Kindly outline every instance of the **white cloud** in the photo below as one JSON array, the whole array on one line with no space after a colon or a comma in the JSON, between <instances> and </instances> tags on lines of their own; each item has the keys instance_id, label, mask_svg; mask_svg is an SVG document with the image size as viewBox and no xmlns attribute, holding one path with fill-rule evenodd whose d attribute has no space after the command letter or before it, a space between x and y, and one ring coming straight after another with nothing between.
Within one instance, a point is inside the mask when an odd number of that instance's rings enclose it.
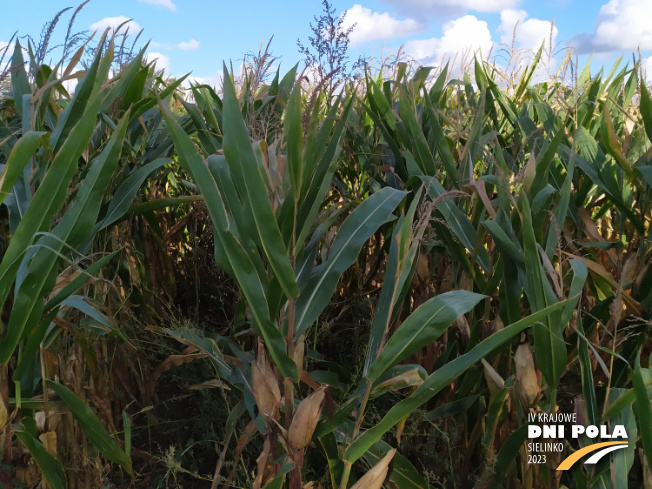
<instances>
[{"instance_id":1,"label":"white cloud","mask_svg":"<svg viewBox=\"0 0 652 489\"><path fill-rule=\"evenodd\" d=\"M211 75L202 77L190 75L181 83L183 88L190 89L191 85L207 85L213 88L218 93L222 90L223 80L223 72L221 69L216 71L214 75Z\"/></svg>"},{"instance_id":2,"label":"white cloud","mask_svg":"<svg viewBox=\"0 0 652 489\"><path fill-rule=\"evenodd\" d=\"M100 20L90 25L90 29L94 31L95 30L103 31L109 27L115 29L122 24L128 21L128 23L120 31L124 33L128 27L131 34L136 33L140 31L141 27L139 24L125 16L119 16L115 17L107 17Z\"/></svg>"},{"instance_id":3,"label":"white cloud","mask_svg":"<svg viewBox=\"0 0 652 489\"><path fill-rule=\"evenodd\" d=\"M142 3L144 3L157 6L164 8L166 8L172 11L176 11L177 8L175 4L170 0L138 0Z\"/></svg>"},{"instance_id":4,"label":"white cloud","mask_svg":"<svg viewBox=\"0 0 652 489\"><path fill-rule=\"evenodd\" d=\"M604 52L643 49L647 50L652 49L652 25L650 21L652 17L652 2L648 0L611 0L602 6L595 22L595 28L593 33L580 34L571 39L570 44L577 48L580 52Z\"/></svg>"},{"instance_id":5,"label":"white cloud","mask_svg":"<svg viewBox=\"0 0 652 489\"><path fill-rule=\"evenodd\" d=\"M475 16L467 15L444 24L442 37L421 40L409 41L405 46L405 51L423 65L439 65L444 58L453 59L458 55L458 62L464 55L474 55L478 52L486 58L494 45L486 22L478 20Z\"/></svg>"},{"instance_id":6,"label":"white cloud","mask_svg":"<svg viewBox=\"0 0 652 489\"><path fill-rule=\"evenodd\" d=\"M642 64L642 70L643 78L644 78L647 84L652 83L652 55L644 60L643 60L641 64Z\"/></svg>"},{"instance_id":7,"label":"white cloud","mask_svg":"<svg viewBox=\"0 0 652 489\"><path fill-rule=\"evenodd\" d=\"M508 52L509 62L508 68L521 73L532 61L537 51L544 45L544 50L533 76L533 82L537 83L547 80L558 63L554 56L556 40L559 31L551 22L533 18L528 19L528 14L523 10L508 9L501 12L501 23L497 31L502 32L501 43ZM512 53L511 48L513 43L516 52Z\"/></svg>"},{"instance_id":8,"label":"white cloud","mask_svg":"<svg viewBox=\"0 0 652 489\"><path fill-rule=\"evenodd\" d=\"M387 12L383 13L373 12L368 8L363 7L359 4L356 4L348 10L347 9L343 26L347 29L353 25L356 24L350 36L351 45L357 45L367 41L378 40L386 40L399 37L404 37L422 31L425 26L411 18L400 20L393 17Z\"/></svg>"},{"instance_id":9,"label":"white cloud","mask_svg":"<svg viewBox=\"0 0 652 489\"><path fill-rule=\"evenodd\" d=\"M413 11L424 13L425 12L440 14L449 14L453 12L459 12L467 10L474 10L480 12L499 12L503 10L513 8L520 4L522 0L388 0L389 2L397 5L397 7L403 7Z\"/></svg>"},{"instance_id":10,"label":"white cloud","mask_svg":"<svg viewBox=\"0 0 652 489\"><path fill-rule=\"evenodd\" d=\"M177 45L177 46L180 50L189 51L198 49L200 47L200 43L196 40L194 38L187 42L182 42Z\"/></svg>"},{"instance_id":11,"label":"white cloud","mask_svg":"<svg viewBox=\"0 0 652 489\"><path fill-rule=\"evenodd\" d=\"M555 42L558 32L557 27L553 26L551 22L532 18L527 20L528 14L523 10L517 10L509 9L501 12L501 23L498 30L504 33L501 38L501 44L511 45L513 39L517 48L533 51L536 52L544 42L545 44L544 50L549 48L552 30L552 47L554 48ZM516 32L513 31L516 25Z\"/></svg>"},{"instance_id":12,"label":"white cloud","mask_svg":"<svg viewBox=\"0 0 652 489\"><path fill-rule=\"evenodd\" d=\"M72 96L74 93L78 84L79 80L78 78L72 78L62 82L63 85L66 91Z\"/></svg>"},{"instance_id":13,"label":"white cloud","mask_svg":"<svg viewBox=\"0 0 652 489\"><path fill-rule=\"evenodd\" d=\"M148 52L145 57L147 63L156 62L156 70L163 70L167 73L169 73L170 63L170 59L168 56L158 52Z\"/></svg>"}]
</instances>

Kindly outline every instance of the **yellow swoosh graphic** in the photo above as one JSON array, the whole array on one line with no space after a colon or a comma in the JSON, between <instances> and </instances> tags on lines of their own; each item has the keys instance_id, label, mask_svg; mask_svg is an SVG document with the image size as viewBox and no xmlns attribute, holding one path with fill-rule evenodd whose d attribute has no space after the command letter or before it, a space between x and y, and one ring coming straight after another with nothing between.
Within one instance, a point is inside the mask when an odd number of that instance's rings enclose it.
<instances>
[{"instance_id":1,"label":"yellow swoosh graphic","mask_svg":"<svg viewBox=\"0 0 652 489\"><path fill-rule=\"evenodd\" d=\"M557 468L557 470L561 471L570 469L579 459L588 454L595 451L605 447L616 445L627 445L627 442L619 441L615 441L613 442L605 442L593 444L585 447L575 452L564 460L561 463Z\"/></svg>"}]
</instances>

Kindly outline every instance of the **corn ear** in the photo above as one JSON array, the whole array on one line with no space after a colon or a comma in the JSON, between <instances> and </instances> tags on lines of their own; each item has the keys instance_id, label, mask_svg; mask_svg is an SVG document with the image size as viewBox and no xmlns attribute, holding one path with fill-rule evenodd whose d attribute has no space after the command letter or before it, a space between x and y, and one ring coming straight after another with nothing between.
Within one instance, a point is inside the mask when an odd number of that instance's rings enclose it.
<instances>
[{"instance_id":1,"label":"corn ear","mask_svg":"<svg viewBox=\"0 0 652 489\"><path fill-rule=\"evenodd\" d=\"M253 386L254 396L259 410L265 418L275 418L277 409L281 402L281 395L277 380L275 376L272 368L268 361L261 345L259 345L259 353L257 362L253 363L251 368L252 372Z\"/></svg>"},{"instance_id":2,"label":"corn ear","mask_svg":"<svg viewBox=\"0 0 652 489\"><path fill-rule=\"evenodd\" d=\"M523 334L521 338L521 342L515 352L514 359L519 396L522 402L525 407L532 407L536 401L540 391L540 386L530 345Z\"/></svg>"},{"instance_id":3,"label":"corn ear","mask_svg":"<svg viewBox=\"0 0 652 489\"><path fill-rule=\"evenodd\" d=\"M321 413L323 401L325 394L325 387L322 387L300 402L288 431L288 442L290 447L295 451L303 449L310 443Z\"/></svg>"},{"instance_id":4,"label":"corn ear","mask_svg":"<svg viewBox=\"0 0 652 489\"><path fill-rule=\"evenodd\" d=\"M387 476L389 465L396 452L396 449L391 449L385 456L360 479L353 485L351 489L380 489Z\"/></svg>"},{"instance_id":5,"label":"corn ear","mask_svg":"<svg viewBox=\"0 0 652 489\"><path fill-rule=\"evenodd\" d=\"M495 395L499 391L504 388L504 381L494 368L483 358L481 361L484 367L484 374L491 396Z\"/></svg>"}]
</instances>

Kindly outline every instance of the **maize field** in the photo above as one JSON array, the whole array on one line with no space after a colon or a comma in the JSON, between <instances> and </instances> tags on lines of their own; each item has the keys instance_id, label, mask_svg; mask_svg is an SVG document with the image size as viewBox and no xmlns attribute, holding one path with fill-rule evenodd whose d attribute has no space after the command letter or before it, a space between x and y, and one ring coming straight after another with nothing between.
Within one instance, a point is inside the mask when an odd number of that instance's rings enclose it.
<instances>
[{"instance_id":1,"label":"maize field","mask_svg":"<svg viewBox=\"0 0 652 489\"><path fill-rule=\"evenodd\" d=\"M83 46L67 65L47 66L17 42L9 51L10 67L0 99L0 488L160 488L417 489L652 488L652 238L652 100L636 63L596 74L584 67L569 80L536 81L541 52L512 79L478 58L465 73L453 74L446 68L412 68L401 61L363 74L336 93L305 83L294 68L260 84L246 74L238 80L225 66L222 89L167 78L140 53L116 66L117 43L105 33L80 72L76 66L87 53ZM608 434L549 440L531 440L530 420L555 413L572 415L579 425L625 429L627 446L593 464L578 463L559 471L561 461ZM65 88L72 75L78 80L75 90ZM533 441L547 446L533 454Z\"/></svg>"}]
</instances>

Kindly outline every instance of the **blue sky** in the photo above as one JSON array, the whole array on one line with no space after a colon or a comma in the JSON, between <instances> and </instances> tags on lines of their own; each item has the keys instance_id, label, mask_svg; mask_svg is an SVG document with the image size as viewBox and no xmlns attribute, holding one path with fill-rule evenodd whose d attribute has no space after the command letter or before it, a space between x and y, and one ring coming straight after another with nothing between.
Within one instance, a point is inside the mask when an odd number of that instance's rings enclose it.
<instances>
[{"instance_id":1,"label":"blue sky","mask_svg":"<svg viewBox=\"0 0 652 489\"><path fill-rule=\"evenodd\" d=\"M652 69L652 0L601 0L593 1L561 0L334 0L332 4L340 14L346 10L348 21L358 23L352 35L351 55L379 54L384 42L385 55L403 45L408 56L425 65L438 65L445 57L453 57L455 51L497 53L503 44L511 41L515 24L517 46L527 51L535 49L550 37L551 23L554 17L553 44L556 49L570 45L576 48L582 63L593 52L595 64L608 66L622 53L629 62L633 53L640 46L645 61ZM79 30L110 25L132 18L136 28L144 28L142 40L151 40L151 56L156 57L169 74L177 76L190 72L199 80L214 81L218 79L223 60L234 60L234 67L247 51L257 51L263 38L266 42L273 35L272 52L279 57L283 72L301 59L296 46L297 37L306 41L310 33L309 24L322 10L321 0L278 2L257 0L229 1L207 0L92 0L78 15L75 26ZM9 40L14 31L38 37L43 24L64 7L79 5L76 0L26 0L20 3L3 1L0 10L6 20L0 24L0 45ZM55 40L62 40L72 11L64 14L55 35Z\"/></svg>"}]
</instances>

